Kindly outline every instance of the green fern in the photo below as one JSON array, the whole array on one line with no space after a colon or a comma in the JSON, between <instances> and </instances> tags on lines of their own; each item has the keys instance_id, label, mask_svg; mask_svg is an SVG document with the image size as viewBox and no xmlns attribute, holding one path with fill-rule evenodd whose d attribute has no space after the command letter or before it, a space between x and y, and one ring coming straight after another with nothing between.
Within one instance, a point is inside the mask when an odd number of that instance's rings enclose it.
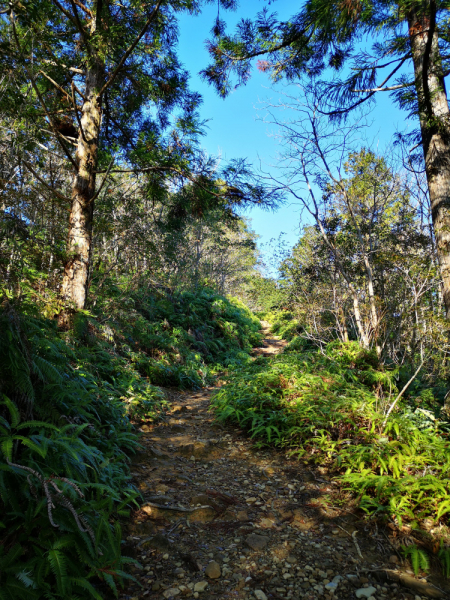
<instances>
[{"instance_id":1,"label":"green fern","mask_svg":"<svg viewBox=\"0 0 450 600\"><path fill-rule=\"evenodd\" d=\"M57 586L56 590L63 598L66 593L68 585L67 568L66 564L67 560L63 553L59 550L52 547L48 552L48 558L50 565L52 571L55 577Z\"/></svg>"},{"instance_id":2,"label":"green fern","mask_svg":"<svg viewBox=\"0 0 450 600\"><path fill-rule=\"evenodd\" d=\"M438 556L442 564L445 577L449 578L450 576L450 548L447 548L441 547L438 553Z\"/></svg>"},{"instance_id":3,"label":"green fern","mask_svg":"<svg viewBox=\"0 0 450 600\"><path fill-rule=\"evenodd\" d=\"M5 303L0 309L0 506L2 534L0 549L0 600L20 600L30 598L61 600L92 597L98 600L102 596L91 583L100 577L117 596L119 586L130 576L125 570L131 560L121 556L121 533L116 520L126 516L133 505L137 506L138 493L130 484L129 455L139 448L138 438L130 419L156 419L166 410L167 401L163 393L149 381L189 388L199 387L212 380L214 373L233 361L243 363L251 361L247 349L259 340L259 323L239 301L225 299L210 291L201 290L195 294L182 292L171 297L149 297L137 291L124 306L105 299L99 301L100 311L112 316L108 325L100 325L91 315L78 315L74 320L74 331L62 335L52 321L22 313L14 306ZM12 546L14 551L5 555L3 549ZM196 336L187 333L191 327Z\"/></svg>"},{"instance_id":4,"label":"green fern","mask_svg":"<svg viewBox=\"0 0 450 600\"><path fill-rule=\"evenodd\" d=\"M78 577L73 577L69 580L71 587L76 589L78 588L82 590L89 593L91 597L95 600L102 600L102 596L95 589L90 582L83 578ZM83 592L83 598L85 598L85 594Z\"/></svg>"},{"instance_id":5,"label":"green fern","mask_svg":"<svg viewBox=\"0 0 450 600\"><path fill-rule=\"evenodd\" d=\"M88 369L78 370L71 367L67 358L79 362L84 350L77 354L61 340L57 339L53 327L37 320L11 313L13 317L0 313L0 385L3 393L0 399L0 509L3 525L3 543L0 547L0 599L17 600L48 597L56 598L101 597L88 580L105 568L115 575L115 585L124 579L122 568L125 559L120 555L120 545L110 523L138 495L128 487L129 470L126 452L137 447L137 443L120 397L126 389L116 389L100 378L94 378ZM49 521L48 502L41 482L58 472L66 480L56 480L60 493L53 490L51 517ZM7 555L2 551L12 540L17 542ZM40 531L39 541L34 539L36 530ZM76 489L85 494L82 499ZM30 418L35 413L39 419Z\"/></svg>"},{"instance_id":6,"label":"green fern","mask_svg":"<svg viewBox=\"0 0 450 600\"><path fill-rule=\"evenodd\" d=\"M428 572L430 567L429 563L429 559L427 554L424 550L419 548L415 545L408 546L402 546L402 550L405 556L405 557L409 557L414 572L417 577L420 571Z\"/></svg>"}]
</instances>

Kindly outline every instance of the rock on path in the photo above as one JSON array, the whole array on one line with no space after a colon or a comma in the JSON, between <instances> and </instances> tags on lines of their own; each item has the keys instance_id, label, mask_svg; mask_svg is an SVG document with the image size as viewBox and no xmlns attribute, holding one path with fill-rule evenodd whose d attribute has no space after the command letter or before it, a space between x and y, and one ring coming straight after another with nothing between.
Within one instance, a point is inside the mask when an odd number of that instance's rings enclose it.
<instances>
[{"instance_id":1,"label":"rock on path","mask_svg":"<svg viewBox=\"0 0 450 600\"><path fill-rule=\"evenodd\" d=\"M395 566L394 551L383 533L371 529L352 512L324 470L290 458L275 450L257 451L241 432L216 425L208 407L213 387L199 392L169 391L172 407L170 419L164 424L142 426L144 451L134 458L132 472L134 481L146 501L128 523L124 554L134 556L142 566L133 572L141 587L131 583L120 596L121 600L148 600L177 598L287 600L348 600L356 598L418 600L430 597L444 597L430 584L402 574L408 571L408 565L400 560ZM258 354L268 354L278 351L280 342L266 339L266 346ZM350 534L356 529L362 560ZM410 580L420 583L416 590L408 584ZM336 508L338 503L346 508Z\"/></svg>"}]
</instances>

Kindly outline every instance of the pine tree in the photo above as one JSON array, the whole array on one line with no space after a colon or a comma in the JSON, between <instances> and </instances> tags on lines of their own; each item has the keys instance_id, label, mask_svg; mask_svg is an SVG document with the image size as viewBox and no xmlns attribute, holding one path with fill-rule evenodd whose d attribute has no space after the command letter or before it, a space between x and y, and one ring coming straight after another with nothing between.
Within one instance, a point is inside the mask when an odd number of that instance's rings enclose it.
<instances>
[{"instance_id":1,"label":"pine tree","mask_svg":"<svg viewBox=\"0 0 450 600\"><path fill-rule=\"evenodd\" d=\"M70 208L65 270L61 291L66 304L77 309L85 307L90 274L95 203L110 174L125 167L161 175L188 171L190 156L189 146L197 139L200 128L197 111L201 97L188 89L188 75L176 55L177 29L176 15L182 11L197 12L203 2L195 0L163 0L117 3L110 0L39 0L31 2L5 4L0 20L3 45L0 59L8 76L6 100L1 101L4 114L11 120L20 116L35 133L34 147L29 139L24 141L22 163L51 195ZM70 195L40 174L29 158L27 152L35 159L39 153L55 150L64 156L72 181ZM171 115L176 123L172 146L162 136L171 124Z\"/></svg>"}]
</instances>

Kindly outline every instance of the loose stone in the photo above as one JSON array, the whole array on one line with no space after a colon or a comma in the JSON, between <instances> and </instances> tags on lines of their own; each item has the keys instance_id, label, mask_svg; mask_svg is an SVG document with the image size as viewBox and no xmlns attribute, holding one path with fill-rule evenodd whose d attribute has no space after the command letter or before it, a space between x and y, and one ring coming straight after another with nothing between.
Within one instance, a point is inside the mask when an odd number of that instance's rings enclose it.
<instances>
[{"instance_id":1,"label":"loose stone","mask_svg":"<svg viewBox=\"0 0 450 600\"><path fill-rule=\"evenodd\" d=\"M358 599L362 598L366 598L368 599L372 596L377 592L376 588L372 586L370 586L366 588L361 588L356 591L355 594Z\"/></svg>"},{"instance_id":2,"label":"loose stone","mask_svg":"<svg viewBox=\"0 0 450 600\"><path fill-rule=\"evenodd\" d=\"M170 588L163 593L163 597L167 599L169 599L177 596L182 592L177 588Z\"/></svg>"},{"instance_id":3,"label":"loose stone","mask_svg":"<svg viewBox=\"0 0 450 600\"><path fill-rule=\"evenodd\" d=\"M208 582L204 581L199 582L195 583L194 588L194 592L203 592L206 588L208 586Z\"/></svg>"},{"instance_id":4,"label":"loose stone","mask_svg":"<svg viewBox=\"0 0 450 600\"><path fill-rule=\"evenodd\" d=\"M398 562L398 557L395 555L391 555L389 558L389 562L392 564L397 564Z\"/></svg>"},{"instance_id":5,"label":"loose stone","mask_svg":"<svg viewBox=\"0 0 450 600\"><path fill-rule=\"evenodd\" d=\"M267 545L270 539L269 537L256 534L249 534L245 540L247 545L252 549L256 551L259 550L263 550Z\"/></svg>"},{"instance_id":6,"label":"loose stone","mask_svg":"<svg viewBox=\"0 0 450 600\"><path fill-rule=\"evenodd\" d=\"M207 566L205 570L205 573L209 578L214 579L219 578L221 575L221 569L219 564L215 561L211 561Z\"/></svg>"}]
</instances>

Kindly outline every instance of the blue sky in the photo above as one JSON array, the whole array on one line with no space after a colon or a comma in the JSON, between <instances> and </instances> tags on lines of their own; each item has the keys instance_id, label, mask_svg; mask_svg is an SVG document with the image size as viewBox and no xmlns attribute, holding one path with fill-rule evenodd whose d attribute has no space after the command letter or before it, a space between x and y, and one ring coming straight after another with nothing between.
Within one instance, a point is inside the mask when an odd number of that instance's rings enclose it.
<instances>
[{"instance_id":1,"label":"blue sky","mask_svg":"<svg viewBox=\"0 0 450 600\"><path fill-rule=\"evenodd\" d=\"M267 98L279 98L267 75L254 70L251 78L247 85L237 89L225 99L219 98L214 89L199 78L198 72L210 62L208 53L205 47L205 40L209 37L217 12L217 6L207 5L200 16L183 15L179 21L180 29L179 54L184 64L191 74L191 88L201 93L204 100L201 112L203 119L209 119L207 133L203 141L204 148L210 153L216 155L220 154L225 160L235 158L247 158L249 162L256 166L261 162L267 171L267 165L274 163L277 150L276 141L268 136L269 126L259 120L257 106ZM292 246L297 240L299 235L300 211L298 206L289 202L274 213L255 208L245 215L252 219L251 226L259 236L261 244L266 244L273 238L277 238L281 233L285 233L284 239ZM371 116L373 123L369 131L369 137L382 148L389 144L395 131L405 129L405 113L399 111L387 94L378 94L377 104ZM251 18L262 8L263 2L256 0L244 0L237 12L226 12L221 15L228 24L228 30L232 32L236 23L242 18ZM281 19L289 17L300 5L286 0L279 0L271 6Z\"/></svg>"}]
</instances>

